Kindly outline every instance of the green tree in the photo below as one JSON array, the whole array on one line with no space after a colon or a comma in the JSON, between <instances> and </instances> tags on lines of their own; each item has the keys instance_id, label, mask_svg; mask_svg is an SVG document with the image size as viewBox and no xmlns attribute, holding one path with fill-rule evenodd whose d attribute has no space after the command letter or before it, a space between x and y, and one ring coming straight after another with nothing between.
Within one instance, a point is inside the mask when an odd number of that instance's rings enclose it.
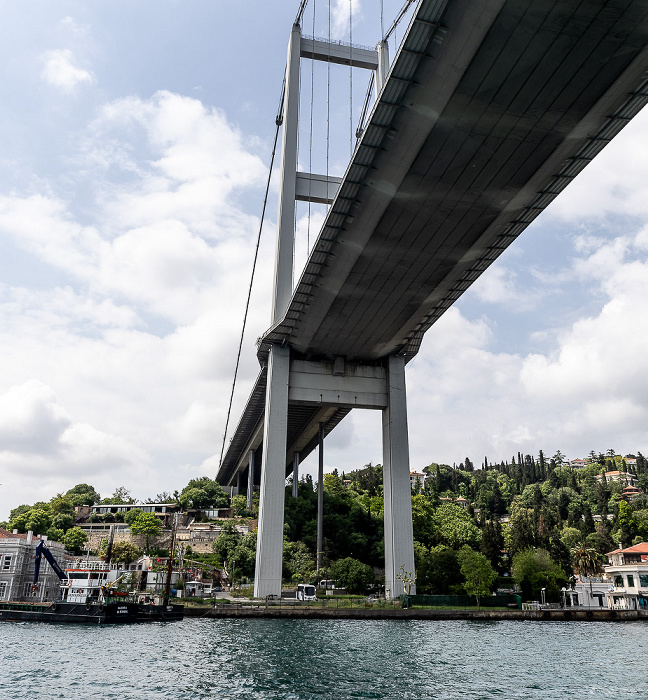
<instances>
[{"instance_id":1,"label":"green tree","mask_svg":"<svg viewBox=\"0 0 648 700\"><path fill-rule=\"evenodd\" d=\"M125 513L123 517L123 521L130 526L139 516L145 512L138 508L133 508Z\"/></svg>"},{"instance_id":2,"label":"green tree","mask_svg":"<svg viewBox=\"0 0 648 700\"><path fill-rule=\"evenodd\" d=\"M350 593L366 593L368 588L376 583L372 568L352 557L346 557L346 558L333 562L329 568L329 572L332 579L340 586L344 588Z\"/></svg>"},{"instance_id":3,"label":"green tree","mask_svg":"<svg viewBox=\"0 0 648 700\"><path fill-rule=\"evenodd\" d=\"M125 564L127 566L133 561L134 561L140 557L142 553L141 549L131 542L127 541L120 541L113 544L111 555L111 561Z\"/></svg>"},{"instance_id":4,"label":"green tree","mask_svg":"<svg viewBox=\"0 0 648 700\"><path fill-rule=\"evenodd\" d=\"M304 543L299 541L295 542L285 541L283 552L283 577L295 583L309 582L313 580L315 573L315 563L312 555Z\"/></svg>"},{"instance_id":5,"label":"green tree","mask_svg":"<svg viewBox=\"0 0 648 700\"><path fill-rule=\"evenodd\" d=\"M59 512L52 519L52 527L62 530L64 532L68 530L73 524L74 520L74 516L70 513Z\"/></svg>"},{"instance_id":6,"label":"green tree","mask_svg":"<svg viewBox=\"0 0 648 700\"><path fill-rule=\"evenodd\" d=\"M464 545L478 547L481 537L481 532L470 516L468 512L455 504L451 503L442 503L437 509L433 517L433 522L437 539L441 543L453 549L458 549Z\"/></svg>"},{"instance_id":7,"label":"green tree","mask_svg":"<svg viewBox=\"0 0 648 700\"><path fill-rule=\"evenodd\" d=\"M132 498L129 491L123 486L119 486L115 491L112 496L105 498L100 501L101 504L105 504L128 505L136 503L136 499Z\"/></svg>"},{"instance_id":8,"label":"green tree","mask_svg":"<svg viewBox=\"0 0 648 700\"><path fill-rule=\"evenodd\" d=\"M229 505L229 498L218 482L205 476L196 479L192 479L182 491L179 497L179 501L184 508L194 508L198 509L209 508L227 508Z\"/></svg>"},{"instance_id":9,"label":"green tree","mask_svg":"<svg viewBox=\"0 0 648 700\"><path fill-rule=\"evenodd\" d=\"M73 506L70 499L61 494L58 494L50 500L49 509L52 515L59 514L73 514Z\"/></svg>"},{"instance_id":10,"label":"green tree","mask_svg":"<svg viewBox=\"0 0 648 700\"><path fill-rule=\"evenodd\" d=\"M467 546L463 546L457 556L459 563L461 572L465 579L464 585L466 592L470 595L475 595L479 609L481 596L489 595L493 584L497 577L497 572L494 570L486 556L476 551Z\"/></svg>"},{"instance_id":11,"label":"green tree","mask_svg":"<svg viewBox=\"0 0 648 700\"><path fill-rule=\"evenodd\" d=\"M504 540L501 525L498 520L488 520L482 529L482 539L480 547L481 553L485 555L493 567L498 571L502 569L502 552L504 548Z\"/></svg>"},{"instance_id":12,"label":"green tree","mask_svg":"<svg viewBox=\"0 0 648 700\"><path fill-rule=\"evenodd\" d=\"M236 547L231 555L231 564L232 570L231 572L233 580L238 581L245 577L253 577L254 575L256 560L256 542L257 536L256 532L248 532L240 538Z\"/></svg>"},{"instance_id":13,"label":"green tree","mask_svg":"<svg viewBox=\"0 0 648 700\"><path fill-rule=\"evenodd\" d=\"M149 551L150 538L160 534L162 527L159 519L153 513L141 512L130 526L131 533L145 535L146 539L146 550Z\"/></svg>"},{"instance_id":14,"label":"green tree","mask_svg":"<svg viewBox=\"0 0 648 700\"><path fill-rule=\"evenodd\" d=\"M72 506L84 506L82 505L92 506L100 501L100 494L89 484L82 483L76 485L65 493L65 497L69 500Z\"/></svg>"},{"instance_id":15,"label":"green tree","mask_svg":"<svg viewBox=\"0 0 648 700\"><path fill-rule=\"evenodd\" d=\"M584 578L587 577L590 579L590 599L594 598L592 592L593 591L591 577L597 575L601 570L601 565L598 553L595 549L581 544L582 545L574 547L571 551L571 555L572 561L580 576Z\"/></svg>"},{"instance_id":16,"label":"green tree","mask_svg":"<svg viewBox=\"0 0 648 700\"><path fill-rule=\"evenodd\" d=\"M81 553L82 549L88 538L87 534L79 527L71 527L65 534L63 538L63 543L66 549L77 554Z\"/></svg>"},{"instance_id":17,"label":"green tree","mask_svg":"<svg viewBox=\"0 0 648 700\"><path fill-rule=\"evenodd\" d=\"M9 525L9 530L17 529L19 533L24 533L31 531L35 534L45 534L51 525L52 521L49 510L46 505L44 508L33 507L27 511L10 520Z\"/></svg>"},{"instance_id":18,"label":"green tree","mask_svg":"<svg viewBox=\"0 0 648 700\"><path fill-rule=\"evenodd\" d=\"M561 598L561 587L566 586L568 582L568 576L561 567L554 562L548 552L544 549L527 548L516 553L513 559L511 571L515 580L520 586L525 600L534 599L539 600L541 596L541 588L546 588L546 599L551 602L558 602Z\"/></svg>"},{"instance_id":19,"label":"green tree","mask_svg":"<svg viewBox=\"0 0 648 700\"><path fill-rule=\"evenodd\" d=\"M64 534L65 534L63 530L54 527L50 527L45 534L46 534L48 540L58 542L63 542Z\"/></svg>"},{"instance_id":20,"label":"green tree","mask_svg":"<svg viewBox=\"0 0 648 700\"><path fill-rule=\"evenodd\" d=\"M247 499L245 495L239 494L240 495L233 496L231 500L231 507L234 515L241 516L247 515L249 513L247 505Z\"/></svg>"},{"instance_id":21,"label":"green tree","mask_svg":"<svg viewBox=\"0 0 648 700\"><path fill-rule=\"evenodd\" d=\"M457 557L457 552L443 545L439 545L431 548L428 554L423 559L417 569L417 592L424 594L440 594L445 595L462 593L463 589L461 572Z\"/></svg>"},{"instance_id":22,"label":"green tree","mask_svg":"<svg viewBox=\"0 0 648 700\"><path fill-rule=\"evenodd\" d=\"M435 535L434 522L434 508L427 498L422 495L412 495L412 514L414 539L419 542L427 546L433 544Z\"/></svg>"},{"instance_id":23,"label":"green tree","mask_svg":"<svg viewBox=\"0 0 648 700\"><path fill-rule=\"evenodd\" d=\"M212 544L213 551L220 557L220 561L224 564L230 561L241 539L241 534L236 528L236 523L233 521L224 521L221 526L221 532Z\"/></svg>"}]
</instances>

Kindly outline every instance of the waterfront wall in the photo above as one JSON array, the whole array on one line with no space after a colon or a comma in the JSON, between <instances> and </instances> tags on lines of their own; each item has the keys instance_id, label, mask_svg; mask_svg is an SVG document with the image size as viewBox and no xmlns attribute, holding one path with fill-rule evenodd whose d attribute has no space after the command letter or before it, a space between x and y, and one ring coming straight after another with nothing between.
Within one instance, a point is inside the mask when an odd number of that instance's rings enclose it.
<instances>
[{"instance_id":1,"label":"waterfront wall","mask_svg":"<svg viewBox=\"0 0 648 700\"><path fill-rule=\"evenodd\" d=\"M275 605L249 605L223 604L213 608L202 606L185 606L185 616L190 617L229 618L281 618L308 619L386 619L449 620L493 620L576 621L627 621L643 619L648 620L648 611L628 610L619 611L611 610L562 609L558 610L439 610L388 608L325 608L294 606L287 607Z\"/></svg>"}]
</instances>

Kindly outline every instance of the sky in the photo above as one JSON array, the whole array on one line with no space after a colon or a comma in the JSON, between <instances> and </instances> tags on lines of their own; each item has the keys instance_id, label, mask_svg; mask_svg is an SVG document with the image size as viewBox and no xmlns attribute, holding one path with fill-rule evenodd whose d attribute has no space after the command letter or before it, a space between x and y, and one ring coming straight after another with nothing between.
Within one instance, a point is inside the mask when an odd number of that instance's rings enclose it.
<instances>
[{"instance_id":1,"label":"sky","mask_svg":"<svg viewBox=\"0 0 648 700\"><path fill-rule=\"evenodd\" d=\"M106 496L122 485L138 500L182 488L192 477L216 475L270 157L288 38L299 2L184 0L16 2L0 0L0 401L0 521L17 505L47 499L84 481ZM640 114L427 334L420 353L407 368L411 468L419 469L432 462L507 461L516 453L561 452L573 459L591 451L648 452L648 316L648 113ZM368 80L364 71L302 62L299 168L341 175L348 159ZM278 177L272 180L229 434L235 425L259 369L254 342L269 326ZM310 2L303 19L304 33L373 46L381 36L379 0L332 0L330 19L325 1ZM325 469L345 471L381 461L380 414L357 410L326 439ZM297 278L323 217L322 207L299 205L294 270ZM395 18L402 2L384 0L383 29ZM403 32L400 26L391 43L392 56ZM313 470L315 454L303 466Z\"/></svg>"}]
</instances>

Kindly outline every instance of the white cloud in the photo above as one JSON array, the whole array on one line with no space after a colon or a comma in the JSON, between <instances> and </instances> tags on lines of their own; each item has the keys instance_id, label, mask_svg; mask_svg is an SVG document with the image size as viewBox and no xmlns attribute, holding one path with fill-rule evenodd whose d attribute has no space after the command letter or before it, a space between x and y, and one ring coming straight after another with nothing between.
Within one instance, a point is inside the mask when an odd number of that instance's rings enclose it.
<instances>
[{"instance_id":1,"label":"white cloud","mask_svg":"<svg viewBox=\"0 0 648 700\"><path fill-rule=\"evenodd\" d=\"M613 144L607 146L566 189L555 201L547 211L547 217L572 222L589 221L613 215L644 217L648 215L648 110L644 110L632 120L614 140Z\"/></svg>"},{"instance_id":2,"label":"white cloud","mask_svg":"<svg viewBox=\"0 0 648 700\"><path fill-rule=\"evenodd\" d=\"M94 78L90 72L75 65L75 61L72 51L68 49L60 49L46 52L43 58L44 62L44 66L41 75L44 80L49 84L67 93L71 93L77 86L83 84L90 85L94 82Z\"/></svg>"},{"instance_id":3,"label":"white cloud","mask_svg":"<svg viewBox=\"0 0 648 700\"><path fill-rule=\"evenodd\" d=\"M19 396L26 408L11 421L9 409L0 430L7 448L0 459L0 484L12 483L11 494L0 488L0 516L17 504L15 470L20 470L21 499L30 503L44 488L62 490L83 479L110 493L123 482L140 498L181 486L177 478L190 478L205 468L206 455L219 453L259 219L245 214L237 200L239 192L254 189L263 181L264 166L221 112L207 109L198 101L162 91L148 100L130 98L105 105L80 140L80 152L70 156L65 180L91 184L90 198L79 211L58 193L58 181L45 182L39 194L15 192L0 195L0 234L46 269L55 269L64 284L42 290L0 285L0 389L9 405ZM233 411L236 416L259 369L252 342L269 324L269 295L274 228L271 222L262 247Z\"/></svg>"},{"instance_id":4,"label":"white cloud","mask_svg":"<svg viewBox=\"0 0 648 700\"><path fill-rule=\"evenodd\" d=\"M354 26L362 16L362 5L361 0L335 0L331 10L331 16L333 21L332 32L332 36L348 40L349 34L349 24L351 19Z\"/></svg>"},{"instance_id":5,"label":"white cloud","mask_svg":"<svg viewBox=\"0 0 648 700\"><path fill-rule=\"evenodd\" d=\"M534 307L541 293L532 289L521 287L518 282L518 274L502 264L491 268L488 273L479 278L476 283L472 286L471 291L479 300L488 303L495 303L516 311L527 311Z\"/></svg>"}]
</instances>

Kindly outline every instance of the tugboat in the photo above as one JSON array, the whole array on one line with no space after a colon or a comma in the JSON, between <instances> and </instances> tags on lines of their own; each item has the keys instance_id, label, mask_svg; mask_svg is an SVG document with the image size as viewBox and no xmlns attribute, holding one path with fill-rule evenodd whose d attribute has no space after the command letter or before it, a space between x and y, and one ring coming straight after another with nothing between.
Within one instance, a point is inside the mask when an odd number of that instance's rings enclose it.
<instances>
[{"instance_id":1,"label":"tugboat","mask_svg":"<svg viewBox=\"0 0 648 700\"><path fill-rule=\"evenodd\" d=\"M110 565L103 561L81 561L72 568L61 569L43 542L36 547L34 586L38 583L41 555L45 557L61 581L61 599L51 603L18 603L0 602L0 621L26 621L104 624L118 624L151 621L161 621L182 620L185 606L168 604L168 598L153 597L147 601L136 600L132 594L113 590L119 579L109 583Z\"/></svg>"}]
</instances>

